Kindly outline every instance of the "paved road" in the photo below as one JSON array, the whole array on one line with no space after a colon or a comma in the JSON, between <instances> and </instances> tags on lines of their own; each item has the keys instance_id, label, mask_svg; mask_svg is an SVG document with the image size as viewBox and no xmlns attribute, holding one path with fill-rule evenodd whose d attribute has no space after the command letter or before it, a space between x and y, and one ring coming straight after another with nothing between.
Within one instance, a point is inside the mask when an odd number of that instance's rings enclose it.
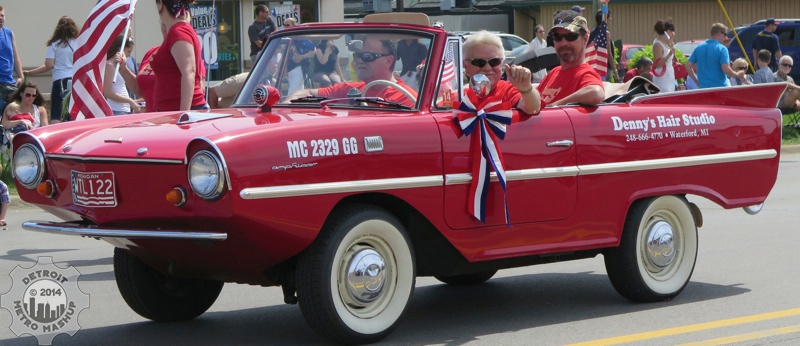
<instances>
[{"instance_id":1,"label":"paved road","mask_svg":"<svg viewBox=\"0 0 800 346\"><path fill-rule=\"evenodd\" d=\"M782 159L778 182L761 214L752 217L739 210L724 210L710 202L696 197L691 199L701 207L706 225L700 229L700 251L692 280L682 294L672 301L649 304L631 304L616 293L606 277L602 257L578 261L505 270L485 284L474 287L447 287L430 278L420 278L409 309L399 328L385 340L385 344L424 345L557 345L581 343L595 344L668 345L693 343L750 345L755 344L800 345L800 277L798 249L800 242L800 154L787 154ZM91 297L91 306L79 314L81 329L74 336L60 335L54 339L54 345L183 344L257 344L286 345L323 343L306 325L298 307L283 304L280 289L227 284L219 299L206 314L191 322L168 324L152 323L141 318L127 307L117 291L111 266L112 247L101 241L28 232L18 228L23 220L49 218L46 214L30 209L15 209L9 217L10 229L0 233L0 294L10 291L12 283L8 273L18 265L29 267L41 256L51 256L56 263L72 265L81 272L79 287ZM0 345L36 345L36 339L29 336L18 338L8 328L13 318L9 312L0 309Z\"/></svg>"}]
</instances>

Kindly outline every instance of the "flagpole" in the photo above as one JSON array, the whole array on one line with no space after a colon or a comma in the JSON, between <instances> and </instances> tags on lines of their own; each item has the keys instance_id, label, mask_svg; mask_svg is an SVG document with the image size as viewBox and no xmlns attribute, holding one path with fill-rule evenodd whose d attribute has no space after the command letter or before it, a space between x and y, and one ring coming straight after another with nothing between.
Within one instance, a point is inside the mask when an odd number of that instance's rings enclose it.
<instances>
[{"instance_id":1,"label":"flagpole","mask_svg":"<svg viewBox=\"0 0 800 346\"><path fill-rule=\"evenodd\" d=\"M123 32L123 38L119 53L124 53L125 44L127 39L131 24L131 16L133 12L136 0L130 0L129 4L130 4L128 11L127 16L126 26ZM116 83L118 73L115 73L112 80L113 83ZM120 62L118 60L115 65L115 71L119 69Z\"/></svg>"}]
</instances>

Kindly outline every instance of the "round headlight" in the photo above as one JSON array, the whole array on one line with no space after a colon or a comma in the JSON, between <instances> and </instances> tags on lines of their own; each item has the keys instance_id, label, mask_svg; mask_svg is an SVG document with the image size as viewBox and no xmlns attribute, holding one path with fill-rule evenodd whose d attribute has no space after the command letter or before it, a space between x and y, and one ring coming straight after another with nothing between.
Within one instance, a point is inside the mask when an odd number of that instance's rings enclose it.
<instances>
[{"instance_id":1,"label":"round headlight","mask_svg":"<svg viewBox=\"0 0 800 346\"><path fill-rule=\"evenodd\" d=\"M220 160L215 155L208 151L204 150L195 154L189 162L188 175L190 185L194 193L205 199L213 199L221 195L224 189L224 171Z\"/></svg>"},{"instance_id":2,"label":"round headlight","mask_svg":"<svg viewBox=\"0 0 800 346\"><path fill-rule=\"evenodd\" d=\"M29 143L21 146L15 153L13 157L13 170L15 178L26 188L33 189L41 182L44 174L44 155L37 147Z\"/></svg>"}]
</instances>

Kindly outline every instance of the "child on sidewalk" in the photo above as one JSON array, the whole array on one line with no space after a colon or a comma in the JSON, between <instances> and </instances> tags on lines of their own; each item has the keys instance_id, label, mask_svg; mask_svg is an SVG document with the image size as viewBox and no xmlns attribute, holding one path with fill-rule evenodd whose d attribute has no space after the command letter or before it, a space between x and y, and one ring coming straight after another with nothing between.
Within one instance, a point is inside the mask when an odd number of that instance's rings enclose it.
<instances>
[{"instance_id":1,"label":"child on sidewalk","mask_svg":"<svg viewBox=\"0 0 800 346\"><path fill-rule=\"evenodd\" d=\"M769 67L769 63L771 59L771 52L765 49L761 49L757 54L757 62L758 70L754 73L753 84L770 83L774 82L774 76L771 69Z\"/></svg>"}]
</instances>

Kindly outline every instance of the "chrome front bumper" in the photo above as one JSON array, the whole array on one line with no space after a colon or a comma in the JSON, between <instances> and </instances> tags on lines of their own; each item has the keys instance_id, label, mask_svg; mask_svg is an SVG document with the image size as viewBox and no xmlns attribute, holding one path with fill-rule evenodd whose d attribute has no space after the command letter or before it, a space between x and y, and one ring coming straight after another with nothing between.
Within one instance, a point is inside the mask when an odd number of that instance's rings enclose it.
<instances>
[{"instance_id":1,"label":"chrome front bumper","mask_svg":"<svg viewBox=\"0 0 800 346\"><path fill-rule=\"evenodd\" d=\"M159 230L140 230L118 229L104 228L74 223L63 222L35 221L29 221L22 224L24 229L31 231L68 235L83 236L97 238L115 238L138 239L159 239L192 240L223 241L227 239L227 233L194 232Z\"/></svg>"}]
</instances>

